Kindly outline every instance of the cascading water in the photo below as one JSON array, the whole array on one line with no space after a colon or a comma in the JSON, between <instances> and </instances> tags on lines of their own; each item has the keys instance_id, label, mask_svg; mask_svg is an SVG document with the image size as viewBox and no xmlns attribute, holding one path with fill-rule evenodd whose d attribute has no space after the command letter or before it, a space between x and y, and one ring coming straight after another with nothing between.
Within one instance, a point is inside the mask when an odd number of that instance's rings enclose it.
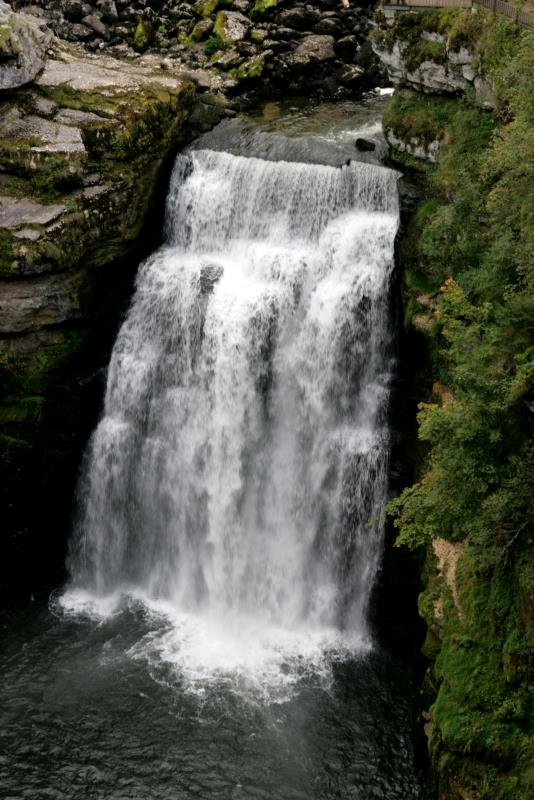
<instances>
[{"instance_id":1,"label":"cascading water","mask_svg":"<svg viewBox=\"0 0 534 800\"><path fill-rule=\"evenodd\" d=\"M398 215L396 172L367 164L352 163L341 168L262 160L201 149L178 157L172 178L167 211L167 243L140 268L134 301L113 350L103 416L90 443L81 493L81 517L70 559L74 587L97 597L135 594L191 617L228 627L318 634L324 645L336 630L364 640L366 607L380 556L388 456L386 409L390 371L388 293Z\"/></svg>"},{"instance_id":2,"label":"cascading water","mask_svg":"<svg viewBox=\"0 0 534 800\"><path fill-rule=\"evenodd\" d=\"M137 800L365 800L416 800L421 795L411 739L415 689L407 665L382 646L368 647L367 606L382 547L381 509L386 491L388 451L387 407L391 344L388 322L388 292L397 219L397 174L369 163L335 167L245 157L228 126L177 160L168 201L167 244L140 267L134 301L117 340L110 366L104 412L87 451L79 499L79 518L70 554L71 579L66 591L48 604L37 601L3 622L0 667L2 696L0 796ZM339 166L354 152L353 142L361 108L337 121L348 132L347 151L332 157ZM284 156L285 143L279 135L274 143L262 137L257 153ZM303 157L327 157L322 133L311 149L303 139ZM234 154L215 152L232 135ZM309 118L330 117L332 108L319 107ZM257 141L249 136L243 149L253 157ZM287 149L295 157L298 142Z\"/></svg>"}]
</instances>

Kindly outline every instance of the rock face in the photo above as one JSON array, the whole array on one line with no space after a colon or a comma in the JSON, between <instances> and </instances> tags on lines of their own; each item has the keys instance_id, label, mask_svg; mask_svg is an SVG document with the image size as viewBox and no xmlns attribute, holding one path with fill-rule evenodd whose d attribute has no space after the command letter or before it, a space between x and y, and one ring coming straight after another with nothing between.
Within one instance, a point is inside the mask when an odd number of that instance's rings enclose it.
<instances>
[{"instance_id":1,"label":"rock face","mask_svg":"<svg viewBox=\"0 0 534 800\"><path fill-rule=\"evenodd\" d=\"M50 552L63 546L79 454L86 434L83 410L89 376L98 370L108 345L102 337L106 319L116 319L121 287L128 285L128 264L134 269L141 255L135 253L148 217L158 198L158 180L163 164L185 136L184 124L195 104L195 88L184 68L161 67L161 57L147 56L130 63L62 47L56 41L55 50L34 82L0 97L0 413L0 500L3 510L0 544L0 596L3 582L16 581L7 591L11 597L20 587L24 576L32 582L31 563L50 570ZM202 128L208 109L196 112ZM210 125L219 118L219 109L214 105ZM154 228L156 238L161 225L161 210ZM26 501L31 486L32 504ZM53 563L62 563L61 552ZM203 76L191 75L200 83Z\"/></svg>"},{"instance_id":2,"label":"rock face","mask_svg":"<svg viewBox=\"0 0 534 800\"><path fill-rule=\"evenodd\" d=\"M27 14L15 14L8 5L0 0L0 90L11 89L24 85L33 79L43 67L46 51L51 39L51 33L44 22Z\"/></svg>"},{"instance_id":3,"label":"rock face","mask_svg":"<svg viewBox=\"0 0 534 800\"><path fill-rule=\"evenodd\" d=\"M404 153L419 159L425 160L431 163L436 163L439 158L441 143L439 139L434 139L429 142L422 141L420 137L413 136L408 139L399 138L392 129L386 127L384 134L388 144L400 153Z\"/></svg>"},{"instance_id":4,"label":"rock face","mask_svg":"<svg viewBox=\"0 0 534 800\"><path fill-rule=\"evenodd\" d=\"M387 69L391 82L395 85L407 86L424 93L434 93L457 95L471 91L478 106L492 110L496 103L494 93L490 83L481 72L474 53L467 47L450 40L443 34L433 31L422 30L415 45L411 39L403 38L403 32L394 26L378 32L371 38L373 50Z\"/></svg>"}]
</instances>

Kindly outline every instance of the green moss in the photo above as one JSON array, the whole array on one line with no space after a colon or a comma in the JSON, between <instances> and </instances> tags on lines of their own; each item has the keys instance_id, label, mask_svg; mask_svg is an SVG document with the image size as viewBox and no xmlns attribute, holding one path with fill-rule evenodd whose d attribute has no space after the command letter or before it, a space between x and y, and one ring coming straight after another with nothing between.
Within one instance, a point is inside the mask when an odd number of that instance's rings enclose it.
<instances>
[{"instance_id":1,"label":"green moss","mask_svg":"<svg viewBox=\"0 0 534 800\"><path fill-rule=\"evenodd\" d=\"M264 60L260 57L255 57L245 61L238 67L229 72L230 76L239 82L257 79L262 75L264 67Z\"/></svg>"},{"instance_id":2,"label":"green moss","mask_svg":"<svg viewBox=\"0 0 534 800\"><path fill-rule=\"evenodd\" d=\"M213 28L214 37L221 43L223 49L232 45L233 41L226 34L226 30L227 16L225 11L219 11L216 16Z\"/></svg>"},{"instance_id":3,"label":"green moss","mask_svg":"<svg viewBox=\"0 0 534 800\"><path fill-rule=\"evenodd\" d=\"M137 51L142 52L148 48L152 34L151 26L139 16L137 25L134 34L134 47Z\"/></svg>"},{"instance_id":4,"label":"green moss","mask_svg":"<svg viewBox=\"0 0 534 800\"><path fill-rule=\"evenodd\" d=\"M267 37L267 31L263 29L255 28L250 31L250 37L251 41L261 44Z\"/></svg>"},{"instance_id":5,"label":"green moss","mask_svg":"<svg viewBox=\"0 0 534 800\"><path fill-rule=\"evenodd\" d=\"M204 43L203 50L206 56L210 57L221 51L225 49L224 42L217 36L212 36Z\"/></svg>"},{"instance_id":6,"label":"green moss","mask_svg":"<svg viewBox=\"0 0 534 800\"><path fill-rule=\"evenodd\" d=\"M210 17L221 4L221 0L200 0L195 4L194 9L195 13L199 14L206 18Z\"/></svg>"},{"instance_id":7,"label":"green moss","mask_svg":"<svg viewBox=\"0 0 534 800\"><path fill-rule=\"evenodd\" d=\"M278 0L256 0L252 8L251 13L251 19L257 19L262 18L266 16L274 11L278 5Z\"/></svg>"},{"instance_id":8,"label":"green moss","mask_svg":"<svg viewBox=\"0 0 534 800\"><path fill-rule=\"evenodd\" d=\"M506 674L507 643L513 640L515 649L521 652L522 666L528 669L528 640L517 625L519 595L516 577L521 570L503 570L498 564L489 572L479 569L479 551L471 545L465 551L459 566L463 573L459 586L460 614L449 612L444 620L445 631L434 669L441 686L431 710L434 731L430 741L431 752L440 764L442 773L450 778L458 776L462 785L486 786L484 796L487 800L508 798L518 800L530 797L534 788L532 769L532 747L534 743L532 721L532 697L526 684L511 686Z\"/></svg>"},{"instance_id":9,"label":"green moss","mask_svg":"<svg viewBox=\"0 0 534 800\"><path fill-rule=\"evenodd\" d=\"M189 46L202 40L210 33L213 27L213 23L210 19L206 19L198 22L193 28L186 40L186 45Z\"/></svg>"},{"instance_id":10,"label":"green moss","mask_svg":"<svg viewBox=\"0 0 534 800\"><path fill-rule=\"evenodd\" d=\"M0 278L11 277L17 272L17 266L13 251L13 243L14 239L11 233L5 229L0 229Z\"/></svg>"},{"instance_id":11,"label":"green moss","mask_svg":"<svg viewBox=\"0 0 534 800\"><path fill-rule=\"evenodd\" d=\"M409 71L415 71L424 61L432 61L438 64L445 64L447 61L447 51L445 43L438 41L422 39L415 45L404 53L406 65Z\"/></svg>"},{"instance_id":12,"label":"green moss","mask_svg":"<svg viewBox=\"0 0 534 800\"><path fill-rule=\"evenodd\" d=\"M454 116L458 113L458 102L452 99L430 95L421 95L411 90L403 90L395 93L383 114L382 122L384 130L392 130L395 135L404 141L409 141L413 138L417 139L426 145L435 140L442 140L446 130Z\"/></svg>"}]
</instances>

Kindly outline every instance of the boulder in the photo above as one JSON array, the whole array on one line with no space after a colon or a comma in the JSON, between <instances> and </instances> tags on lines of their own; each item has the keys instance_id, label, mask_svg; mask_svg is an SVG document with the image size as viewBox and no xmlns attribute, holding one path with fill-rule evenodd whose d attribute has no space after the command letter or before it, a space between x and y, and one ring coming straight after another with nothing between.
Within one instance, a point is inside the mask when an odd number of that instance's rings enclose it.
<instances>
[{"instance_id":1,"label":"boulder","mask_svg":"<svg viewBox=\"0 0 534 800\"><path fill-rule=\"evenodd\" d=\"M303 38L301 42L289 58L289 63L294 66L306 67L309 63L327 61L335 58L334 47L334 37L326 35L317 35L313 34Z\"/></svg>"},{"instance_id":2,"label":"boulder","mask_svg":"<svg viewBox=\"0 0 534 800\"><path fill-rule=\"evenodd\" d=\"M117 8L114 0L99 0L98 5L99 10L102 15L102 19L106 22L111 23L116 23L119 18Z\"/></svg>"},{"instance_id":3,"label":"boulder","mask_svg":"<svg viewBox=\"0 0 534 800\"><path fill-rule=\"evenodd\" d=\"M75 22L79 22L84 14L83 3L79 0L64 0L62 6L62 10L65 17L69 20Z\"/></svg>"},{"instance_id":4,"label":"boulder","mask_svg":"<svg viewBox=\"0 0 534 800\"><path fill-rule=\"evenodd\" d=\"M298 6L281 12L280 16L280 20L283 25L298 30L309 30L320 21L321 15L319 11L308 5L309 6Z\"/></svg>"},{"instance_id":5,"label":"boulder","mask_svg":"<svg viewBox=\"0 0 534 800\"><path fill-rule=\"evenodd\" d=\"M214 34L227 46L244 39L250 26L250 22L241 12L222 11L217 14L213 30Z\"/></svg>"},{"instance_id":6,"label":"boulder","mask_svg":"<svg viewBox=\"0 0 534 800\"><path fill-rule=\"evenodd\" d=\"M12 89L23 85L33 80L43 67L45 54L51 40L52 35L44 22L35 17L21 13L14 13L8 5L0 0L0 89Z\"/></svg>"},{"instance_id":7,"label":"boulder","mask_svg":"<svg viewBox=\"0 0 534 800\"><path fill-rule=\"evenodd\" d=\"M366 139L362 138L357 138L355 142L355 147L361 152L371 152L375 151L376 147L376 143Z\"/></svg>"},{"instance_id":8,"label":"boulder","mask_svg":"<svg viewBox=\"0 0 534 800\"><path fill-rule=\"evenodd\" d=\"M97 35L103 38L107 39L109 35L107 27L99 16L95 14L92 14L82 18L82 24L88 27L94 31Z\"/></svg>"}]
</instances>

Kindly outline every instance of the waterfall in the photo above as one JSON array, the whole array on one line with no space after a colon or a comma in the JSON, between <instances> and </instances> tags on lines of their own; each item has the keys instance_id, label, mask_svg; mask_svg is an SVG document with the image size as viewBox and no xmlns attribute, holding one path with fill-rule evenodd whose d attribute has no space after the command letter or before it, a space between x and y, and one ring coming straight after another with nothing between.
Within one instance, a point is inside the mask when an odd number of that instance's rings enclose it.
<instances>
[{"instance_id":1,"label":"waterfall","mask_svg":"<svg viewBox=\"0 0 534 800\"><path fill-rule=\"evenodd\" d=\"M197 619L216 615L219 620L253 620L255 629L366 631L366 611L381 552L388 465L387 408L391 361L388 291L393 263L393 244L398 224L397 173L379 166L353 162L342 167L269 161L199 148L177 157L167 203L165 244L140 267L132 305L120 331L111 357L103 415L88 446L80 489L80 512L69 558L72 586L96 597L135 593Z\"/></svg>"}]
</instances>

